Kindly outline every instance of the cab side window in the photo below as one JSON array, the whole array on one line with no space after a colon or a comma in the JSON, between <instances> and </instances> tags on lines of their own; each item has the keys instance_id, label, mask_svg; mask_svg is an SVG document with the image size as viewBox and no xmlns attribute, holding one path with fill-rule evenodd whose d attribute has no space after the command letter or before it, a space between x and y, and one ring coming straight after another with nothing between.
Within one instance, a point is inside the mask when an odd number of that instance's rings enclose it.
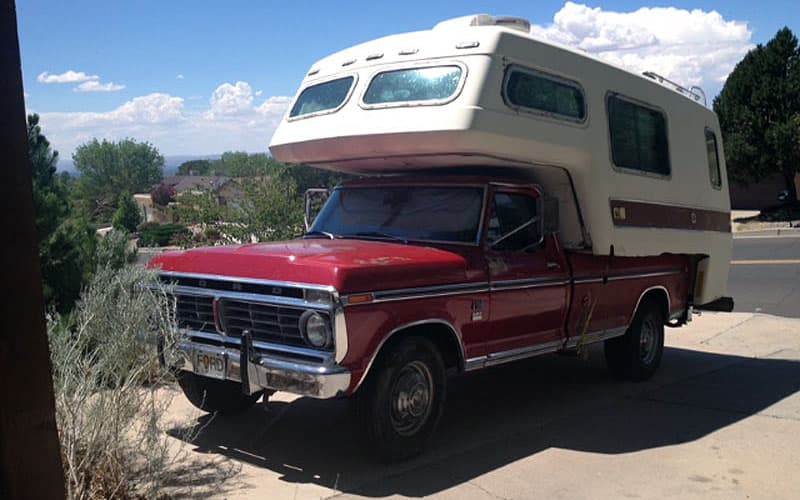
<instances>
[{"instance_id":1,"label":"cab side window","mask_svg":"<svg viewBox=\"0 0 800 500\"><path fill-rule=\"evenodd\" d=\"M542 241L541 220L536 199L525 194L497 192L494 196L488 229L488 241L491 249L502 251L524 251L534 248Z\"/></svg>"}]
</instances>

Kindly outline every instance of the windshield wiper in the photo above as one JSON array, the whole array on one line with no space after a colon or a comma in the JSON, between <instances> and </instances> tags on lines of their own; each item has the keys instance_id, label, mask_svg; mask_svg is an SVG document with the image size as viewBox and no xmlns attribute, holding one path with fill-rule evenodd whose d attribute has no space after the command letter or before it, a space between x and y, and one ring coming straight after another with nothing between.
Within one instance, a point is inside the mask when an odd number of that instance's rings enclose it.
<instances>
[{"instance_id":1,"label":"windshield wiper","mask_svg":"<svg viewBox=\"0 0 800 500\"><path fill-rule=\"evenodd\" d=\"M358 237L373 238L388 239L396 241L400 241L404 243L404 244L408 244L408 240L404 238L398 236L383 232L377 231L363 231L345 235L343 235L342 238L360 238Z\"/></svg>"},{"instance_id":2,"label":"windshield wiper","mask_svg":"<svg viewBox=\"0 0 800 500\"><path fill-rule=\"evenodd\" d=\"M317 230L312 231L308 232L307 233L303 235L303 239L309 238L313 238L321 236L324 236L332 240L336 237L334 234L329 232Z\"/></svg>"}]
</instances>

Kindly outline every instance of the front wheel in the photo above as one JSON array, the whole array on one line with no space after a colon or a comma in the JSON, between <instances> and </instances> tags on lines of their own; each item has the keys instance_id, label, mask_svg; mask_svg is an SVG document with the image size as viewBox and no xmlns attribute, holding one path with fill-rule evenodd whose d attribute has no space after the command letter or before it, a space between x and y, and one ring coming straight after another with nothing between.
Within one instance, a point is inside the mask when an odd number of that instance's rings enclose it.
<instances>
[{"instance_id":1,"label":"front wheel","mask_svg":"<svg viewBox=\"0 0 800 500\"><path fill-rule=\"evenodd\" d=\"M180 386L187 398L195 407L204 411L229 415L244 412L253 406L261 396L261 392L249 395L242 394L241 384L233 382L207 378L182 370L177 377Z\"/></svg>"},{"instance_id":2,"label":"front wheel","mask_svg":"<svg viewBox=\"0 0 800 500\"><path fill-rule=\"evenodd\" d=\"M423 338L411 337L401 341L385 353L381 354L374 369L351 400L351 408L359 431L363 433L369 445L378 457L386 461L397 461L410 458L421 453L434 432L444 408L446 382L444 365L440 354L431 342Z\"/></svg>"},{"instance_id":3,"label":"front wheel","mask_svg":"<svg viewBox=\"0 0 800 500\"><path fill-rule=\"evenodd\" d=\"M651 378L659 366L663 354L664 338L664 316L661 308L658 303L652 300L645 300L640 305L624 336L605 340L604 347L606 362L611 373L617 377L635 381L642 381Z\"/></svg>"}]
</instances>

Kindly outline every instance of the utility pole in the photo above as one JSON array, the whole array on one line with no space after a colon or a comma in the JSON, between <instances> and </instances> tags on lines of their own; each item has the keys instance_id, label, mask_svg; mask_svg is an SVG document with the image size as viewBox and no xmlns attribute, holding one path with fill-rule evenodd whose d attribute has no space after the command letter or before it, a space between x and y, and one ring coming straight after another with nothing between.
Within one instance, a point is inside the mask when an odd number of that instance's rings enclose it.
<instances>
[{"instance_id":1,"label":"utility pole","mask_svg":"<svg viewBox=\"0 0 800 500\"><path fill-rule=\"evenodd\" d=\"M45 322L36 228L35 224L30 160L28 156L27 131L15 6L15 0L0 0L0 155L0 211L5 236L0 247L0 316L4 325L0 332L0 498L9 500L24 499L64 499L64 477L55 419L54 397Z\"/></svg>"}]
</instances>

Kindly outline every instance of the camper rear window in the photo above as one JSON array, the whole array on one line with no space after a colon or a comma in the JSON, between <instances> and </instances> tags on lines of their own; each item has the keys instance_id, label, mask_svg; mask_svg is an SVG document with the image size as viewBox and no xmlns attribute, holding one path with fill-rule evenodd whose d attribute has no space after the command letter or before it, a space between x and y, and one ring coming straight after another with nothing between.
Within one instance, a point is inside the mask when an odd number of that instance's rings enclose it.
<instances>
[{"instance_id":1,"label":"camper rear window","mask_svg":"<svg viewBox=\"0 0 800 500\"><path fill-rule=\"evenodd\" d=\"M578 84L553 76L547 75L533 70L511 67L507 73L504 94L507 103L511 106L577 121L583 121L586 116L586 110L583 92Z\"/></svg>"},{"instance_id":2,"label":"camper rear window","mask_svg":"<svg viewBox=\"0 0 800 500\"><path fill-rule=\"evenodd\" d=\"M374 76L363 98L363 104L368 105L374 105L404 103L439 104L449 100L457 93L462 77L462 69L458 66L438 66L432 67L396 70L381 72Z\"/></svg>"},{"instance_id":3,"label":"camper rear window","mask_svg":"<svg viewBox=\"0 0 800 500\"><path fill-rule=\"evenodd\" d=\"M323 112L332 112L338 109L346 101L355 78L352 75L347 77L333 80L307 87L302 91L291 109L289 117L296 117Z\"/></svg>"},{"instance_id":4,"label":"camper rear window","mask_svg":"<svg viewBox=\"0 0 800 500\"><path fill-rule=\"evenodd\" d=\"M608 116L610 132L612 158L616 167L665 176L669 176L671 172L668 149L666 119L664 114L660 111L634 103L617 95L610 95L608 99Z\"/></svg>"},{"instance_id":5,"label":"camper rear window","mask_svg":"<svg viewBox=\"0 0 800 500\"><path fill-rule=\"evenodd\" d=\"M706 129L705 131L706 147L710 180L713 187L720 190L722 184L717 145L717 140L713 131Z\"/></svg>"}]
</instances>

